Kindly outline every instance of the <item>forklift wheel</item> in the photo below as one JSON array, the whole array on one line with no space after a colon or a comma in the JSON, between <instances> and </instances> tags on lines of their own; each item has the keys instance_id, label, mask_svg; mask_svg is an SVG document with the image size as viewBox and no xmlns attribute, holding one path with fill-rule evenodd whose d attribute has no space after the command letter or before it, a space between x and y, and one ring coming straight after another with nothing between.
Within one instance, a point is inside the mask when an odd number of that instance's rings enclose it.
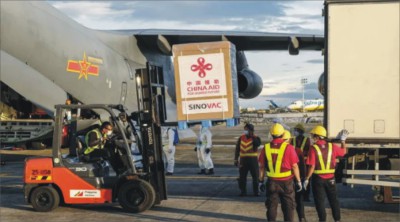
<instances>
[{"instance_id":1,"label":"forklift wheel","mask_svg":"<svg viewBox=\"0 0 400 222\"><path fill-rule=\"evenodd\" d=\"M136 213L142 212L152 207L155 201L155 192L152 186L147 182L138 178L137 180L133 180L126 182L120 187L118 195L118 200L120 204L126 211Z\"/></svg>"},{"instance_id":2,"label":"forklift wheel","mask_svg":"<svg viewBox=\"0 0 400 222\"><path fill-rule=\"evenodd\" d=\"M36 211L43 212L47 212L52 210L59 206L60 198L58 193L53 187L49 186L40 186L35 189L32 192L30 199L30 201L33 207Z\"/></svg>"}]
</instances>

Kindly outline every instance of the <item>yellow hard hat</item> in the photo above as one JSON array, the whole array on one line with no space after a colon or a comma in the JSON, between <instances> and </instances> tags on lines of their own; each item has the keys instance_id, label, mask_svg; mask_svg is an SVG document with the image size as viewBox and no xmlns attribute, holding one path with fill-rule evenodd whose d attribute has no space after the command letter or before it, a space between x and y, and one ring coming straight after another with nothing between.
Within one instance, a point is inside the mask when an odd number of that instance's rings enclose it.
<instances>
[{"instance_id":1,"label":"yellow hard hat","mask_svg":"<svg viewBox=\"0 0 400 222\"><path fill-rule=\"evenodd\" d=\"M298 124L294 127L294 129L298 129L304 132L305 132L305 128L304 128L303 124L300 123Z\"/></svg>"},{"instance_id":2,"label":"yellow hard hat","mask_svg":"<svg viewBox=\"0 0 400 222\"><path fill-rule=\"evenodd\" d=\"M276 136L280 136L284 133L285 129L284 128L281 124L277 123L275 123L275 125L274 123L270 129L270 131L271 135Z\"/></svg>"},{"instance_id":3,"label":"yellow hard hat","mask_svg":"<svg viewBox=\"0 0 400 222\"><path fill-rule=\"evenodd\" d=\"M325 128L322 126L317 126L313 128L310 132L310 134L314 134L319 136L326 137L327 133Z\"/></svg>"},{"instance_id":4,"label":"yellow hard hat","mask_svg":"<svg viewBox=\"0 0 400 222\"><path fill-rule=\"evenodd\" d=\"M287 140L291 138L291 133L287 130L285 130L283 134L283 135L282 139Z\"/></svg>"}]
</instances>

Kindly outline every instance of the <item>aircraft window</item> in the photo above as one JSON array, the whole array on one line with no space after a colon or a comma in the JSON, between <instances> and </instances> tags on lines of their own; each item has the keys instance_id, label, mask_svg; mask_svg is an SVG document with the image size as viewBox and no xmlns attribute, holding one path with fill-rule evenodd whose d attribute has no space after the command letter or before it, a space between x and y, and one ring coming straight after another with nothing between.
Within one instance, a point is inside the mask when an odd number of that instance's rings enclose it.
<instances>
[{"instance_id":1,"label":"aircraft window","mask_svg":"<svg viewBox=\"0 0 400 222\"><path fill-rule=\"evenodd\" d=\"M29 123L29 125L40 125L40 123L38 122L31 122L33 123Z\"/></svg>"}]
</instances>

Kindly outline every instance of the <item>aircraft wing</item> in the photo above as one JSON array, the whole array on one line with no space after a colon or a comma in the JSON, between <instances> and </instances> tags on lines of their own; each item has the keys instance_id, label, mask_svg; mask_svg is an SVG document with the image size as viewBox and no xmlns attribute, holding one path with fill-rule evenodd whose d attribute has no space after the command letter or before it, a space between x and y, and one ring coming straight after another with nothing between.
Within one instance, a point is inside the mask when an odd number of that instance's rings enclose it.
<instances>
[{"instance_id":1,"label":"aircraft wing","mask_svg":"<svg viewBox=\"0 0 400 222\"><path fill-rule=\"evenodd\" d=\"M301 34L281 33L255 32L231 31L208 31L186 30L175 30L153 29L139 29L137 30L116 30L116 32L121 32L125 34L129 34L134 36L142 41L148 42L149 44L154 43L154 40L166 40L169 45L198 42L219 41L227 40L235 44L237 50L243 51L254 50L290 50L290 48L304 50L322 50L324 47L324 35L313 35Z\"/></svg>"}]
</instances>

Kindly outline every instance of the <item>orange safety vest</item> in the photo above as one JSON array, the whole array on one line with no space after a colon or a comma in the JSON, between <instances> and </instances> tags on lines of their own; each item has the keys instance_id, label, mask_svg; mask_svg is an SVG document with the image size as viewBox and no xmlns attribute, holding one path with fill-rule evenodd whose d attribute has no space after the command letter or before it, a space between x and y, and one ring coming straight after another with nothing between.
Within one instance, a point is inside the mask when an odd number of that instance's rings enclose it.
<instances>
[{"instance_id":1,"label":"orange safety vest","mask_svg":"<svg viewBox=\"0 0 400 222\"><path fill-rule=\"evenodd\" d=\"M265 153L268 164L267 176L273 178L282 178L287 177L292 175L292 171L290 170L285 172L281 172L282 168L282 162L284 155L286 149L289 143L283 142L280 146L279 148L272 148L270 143L265 144ZM272 154L277 155L276 162L273 162Z\"/></svg>"},{"instance_id":2,"label":"orange safety vest","mask_svg":"<svg viewBox=\"0 0 400 222\"><path fill-rule=\"evenodd\" d=\"M315 167L314 173L317 174L330 174L335 172L335 169L334 162L332 162L332 143L328 143L328 149L325 148L321 150L319 146L317 145L312 146L314 147L316 151L318 156L318 160L319 160Z\"/></svg>"},{"instance_id":3,"label":"orange safety vest","mask_svg":"<svg viewBox=\"0 0 400 222\"><path fill-rule=\"evenodd\" d=\"M240 157L257 157L258 155L258 153L257 148L254 152L253 147L253 138L255 135L252 137L247 138L247 136L246 135L242 135L240 139Z\"/></svg>"}]
</instances>

